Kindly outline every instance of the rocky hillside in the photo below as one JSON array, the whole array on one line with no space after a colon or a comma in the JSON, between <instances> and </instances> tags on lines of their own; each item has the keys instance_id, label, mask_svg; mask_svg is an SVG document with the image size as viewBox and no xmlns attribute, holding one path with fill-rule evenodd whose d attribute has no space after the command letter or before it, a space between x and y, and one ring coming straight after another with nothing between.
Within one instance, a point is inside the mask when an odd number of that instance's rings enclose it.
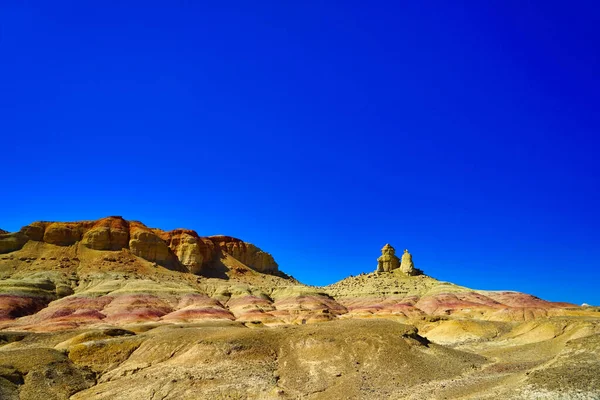
<instances>
[{"instance_id":1,"label":"rocky hillside","mask_svg":"<svg viewBox=\"0 0 600 400\"><path fill-rule=\"evenodd\" d=\"M205 268L216 262L226 254L230 255L256 271L277 275L278 266L273 257L252 244L227 236L200 237L194 230L178 229L171 231L149 228L139 221L127 221L120 217L108 217L95 221L85 221L69 223L57 222L35 222L22 228L19 232L11 233L0 231L0 254L9 253L22 249L29 241L40 242L65 247L80 244L90 249L105 251L118 251L126 248L134 255L146 260L174 270L201 274Z\"/></svg>"}]
</instances>

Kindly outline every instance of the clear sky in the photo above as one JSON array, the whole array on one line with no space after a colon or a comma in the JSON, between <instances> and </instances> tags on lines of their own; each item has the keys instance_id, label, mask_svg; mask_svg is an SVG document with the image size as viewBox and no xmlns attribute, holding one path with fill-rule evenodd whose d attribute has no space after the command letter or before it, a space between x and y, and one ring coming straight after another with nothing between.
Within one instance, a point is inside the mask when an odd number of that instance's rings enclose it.
<instances>
[{"instance_id":1,"label":"clear sky","mask_svg":"<svg viewBox=\"0 0 600 400\"><path fill-rule=\"evenodd\" d=\"M272 253L284 271L309 284L328 284L352 274L374 271L381 247L387 242L412 252L416 266L434 277L474 288L519 290L552 300L600 304L600 170L598 158L600 147L600 10L597 2L507 1L355 2L313 1L164 1L2 1L0 5L0 152L3 171L0 187L0 228L13 231L35 220L76 220L118 215L164 229L188 227L202 235L227 234L245 239Z\"/></svg>"}]
</instances>

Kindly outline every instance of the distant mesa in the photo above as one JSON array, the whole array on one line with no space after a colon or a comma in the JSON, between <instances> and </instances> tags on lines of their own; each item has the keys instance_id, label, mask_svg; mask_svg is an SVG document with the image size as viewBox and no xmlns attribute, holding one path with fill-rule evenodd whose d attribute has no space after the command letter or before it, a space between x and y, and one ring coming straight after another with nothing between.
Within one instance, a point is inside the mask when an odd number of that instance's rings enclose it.
<instances>
[{"instance_id":1,"label":"distant mesa","mask_svg":"<svg viewBox=\"0 0 600 400\"><path fill-rule=\"evenodd\" d=\"M150 228L138 221L128 221L118 216L112 216L93 221L67 222L35 222L22 228L19 232L11 233L0 231L0 254L16 251L24 247L29 241L40 242L62 247L80 244L93 250L112 251L128 250L134 255L173 270L202 274L206 268L211 268L227 255L231 256L257 272L279 275L278 265L270 254L263 251L256 246L233 237L221 236L201 237L195 231L187 229L177 229L170 231Z\"/></svg>"},{"instance_id":2,"label":"distant mesa","mask_svg":"<svg viewBox=\"0 0 600 400\"><path fill-rule=\"evenodd\" d=\"M405 248L401 261L395 254L395 249L388 243L381 249L382 255L377 259L378 263L376 272L380 273L383 272L390 272L398 270L409 276L421 275L423 272L415 268L412 259L412 255Z\"/></svg>"}]
</instances>

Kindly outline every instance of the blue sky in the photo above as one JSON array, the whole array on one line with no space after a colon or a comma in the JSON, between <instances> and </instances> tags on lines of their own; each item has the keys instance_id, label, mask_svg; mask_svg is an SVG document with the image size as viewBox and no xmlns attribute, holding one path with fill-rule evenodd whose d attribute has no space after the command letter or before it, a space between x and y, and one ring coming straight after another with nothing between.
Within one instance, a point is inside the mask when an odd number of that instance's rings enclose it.
<instances>
[{"instance_id":1,"label":"blue sky","mask_svg":"<svg viewBox=\"0 0 600 400\"><path fill-rule=\"evenodd\" d=\"M552 300L599 304L600 214L599 128L600 122L599 7L592 2L466 2L280 2L45 2L1 1L0 6L0 154L4 169L0 198L0 228L13 231L35 220L77 220L119 215L165 229L188 227L203 235L230 234L256 244L274 255L282 270L309 284L328 284L352 274L374 271L380 248L386 243L412 251L416 265L431 276L474 288L519 290Z\"/></svg>"}]
</instances>

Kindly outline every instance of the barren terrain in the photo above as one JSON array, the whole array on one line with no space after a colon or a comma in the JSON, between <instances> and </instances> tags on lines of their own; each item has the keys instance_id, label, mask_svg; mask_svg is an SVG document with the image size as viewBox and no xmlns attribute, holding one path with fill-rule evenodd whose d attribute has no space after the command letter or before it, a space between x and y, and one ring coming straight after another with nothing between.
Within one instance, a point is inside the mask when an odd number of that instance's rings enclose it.
<instances>
[{"instance_id":1,"label":"barren terrain","mask_svg":"<svg viewBox=\"0 0 600 400\"><path fill-rule=\"evenodd\" d=\"M201 238L192 231L164 232L114 218L65 226L41 222L42 232L24 229L21 234L0 233L0 371L0 399L438 399L600 399L600 309L550 302L526 294L508 291L497 292L474 290L422 275L410 276L399 270L353 276L326 287L306 286L281 272L271 256L251 244L227 237Z\"/></svg>"}]
</instances>

